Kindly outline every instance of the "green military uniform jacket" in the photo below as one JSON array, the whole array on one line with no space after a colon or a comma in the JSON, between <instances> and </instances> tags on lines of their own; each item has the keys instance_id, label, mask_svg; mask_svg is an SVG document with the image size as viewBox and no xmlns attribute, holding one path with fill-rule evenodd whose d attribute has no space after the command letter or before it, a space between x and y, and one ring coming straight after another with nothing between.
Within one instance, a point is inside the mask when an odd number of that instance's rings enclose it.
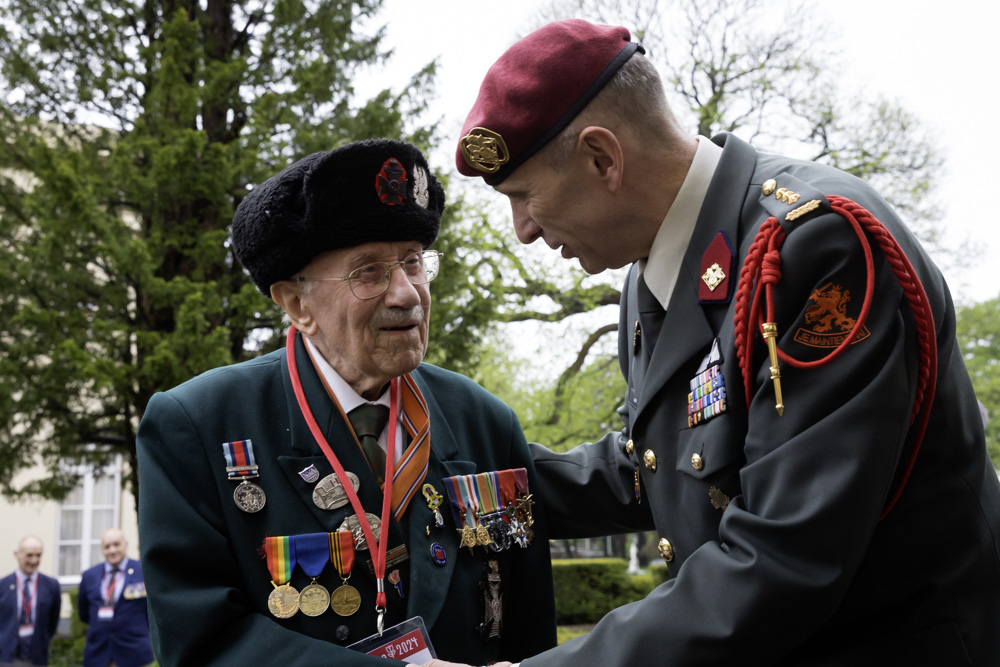
<instances>
[{"instance_id":1,"label":"green military uniform jacket","mask_svg":"<svg viewBox=\"0 0 1000 667\"><path fill-rule=\"evenodd\" d=\"M154 647L160 665L385 665L385 661L343 647L376 632L376 583L367 563L371 552L360 550L349 582L361 593L361 608L349 618L328 610L317 618L298 613L285 621L270 615L267 602L273 588L262 548L265 537L336 531L353 510L350 506L323 511L312 502L313 486L297 473L314 464L322 477L334 472L311 435L293 395L284 349L249 362L213 370L152 398L141 423L138 436L140 541ZM534 539L529 547L486 553L485 547L459 549L459 536L446 500L441 509L447 525L439 529L425 500L418 492L400 522L390 521L388 549L405 543L410 557L397 567L402 575L403 597L387 582L386 628L414 616L422 616L439 658L476 664L502 659L518 660L555 644L555 620L550 560L544 511L535 505ZM427 480L444 496L443 477L524 467L533 493L538 485L520 425L512 410L469 379L424 363L412 373L429 407L431 448ZM381 516L382 493L346 423L323 388L299 337L295 346L301 381L313 413L343 467L360 478L358 495L366 511ZM255 514L242 511L233 501L235 483L227 479L222 443L251 439L260 477L254 480L266 494L266 506ZM483 581L488 559L497 559L501 580L503 614L500 638L487 640L481 632L485 603ZM317 581L332 592L342 583L329 563ZM448 562L438 566L430 554L433 542L443 546ZM290 583L300 591L311 580L297 567Z\"/></svg>"},{"instance_id":2,"label":"green military uniform jacket","mask_svg":"<svg viewBox=\"0 0 1000 667\"><path fill-rule=\"evenodd\" d=\"M609 613L590 634L524 662L522 666L711 665L999 665L1000 657L1000 486L985 449L982 420L955 335L955 312L944 279L887 204L861 181L826 166L763 154L731 135L714 138L723 148L651 357L647 361L648 335L635 340L637 287L634 267L623 290L618 355L628 386L621 431L560 456L536 445L533 450L554 538L655 528L672 578L641 601ZM908 434L916 387L917 351L913 317L874 239L874 298L859 340L826 366L802 370L780 362L785 413L778 415L766 347L755 332L752 401L747 406L734 343L735 298L698 303L704 254L721 230L732 244L738 271L758 230L770 215L779 219L788 235L780 250L781 279L773 291L780 349L802 361L825 356L860 310L865 292L865 262L856 232L830 206L825 195L840 195L860 203L886 226L907 255L928 295L935 325L938 367L936 393L927 431L908 484L884 521L878 518L895 490L911 449ZM687 422L690 384L718 337L728 406L724 412L692 428ZM790 221L788 213L816 199L820 206Z\"/></svg>"}]
</instances>

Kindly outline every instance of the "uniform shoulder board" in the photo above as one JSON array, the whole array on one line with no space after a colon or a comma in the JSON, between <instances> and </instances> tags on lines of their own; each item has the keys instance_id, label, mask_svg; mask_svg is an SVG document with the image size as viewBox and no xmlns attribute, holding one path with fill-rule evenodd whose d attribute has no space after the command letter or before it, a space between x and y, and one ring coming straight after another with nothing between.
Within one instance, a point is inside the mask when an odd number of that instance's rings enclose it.
<instances>
[{"instance_id":1,"label":"uniform shoulder board","mask_svg":"<svg viewBox=\"0 0 1000 667\"><path fill-rule=\"evenodd\" d=\"M770 217L776 217L787 233L809 218L831 211L830 204L822 193L806 183L787 173L783 173L762 182L759 201Z\"/></svg>"}]
</instances>

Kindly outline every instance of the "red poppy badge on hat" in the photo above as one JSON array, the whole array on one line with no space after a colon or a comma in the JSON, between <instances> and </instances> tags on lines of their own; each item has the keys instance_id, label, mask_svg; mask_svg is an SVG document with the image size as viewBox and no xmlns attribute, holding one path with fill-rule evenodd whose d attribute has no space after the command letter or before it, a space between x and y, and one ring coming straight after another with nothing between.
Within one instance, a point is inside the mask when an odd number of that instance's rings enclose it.
<instances>
[{"instance_id":1,"label":"red poppy badge on hat","mask_svg":"<svg viewBox=\"0 0 1000 667\"><path fill-rule=\"evenodd\" d=\"M406 192L407 183L406 172L401 163L395 158L389 158L383 164L381 169L376 178L376 189L381 203L388 205L399 205L403 203Z\"/></svg>"}]
</instances>

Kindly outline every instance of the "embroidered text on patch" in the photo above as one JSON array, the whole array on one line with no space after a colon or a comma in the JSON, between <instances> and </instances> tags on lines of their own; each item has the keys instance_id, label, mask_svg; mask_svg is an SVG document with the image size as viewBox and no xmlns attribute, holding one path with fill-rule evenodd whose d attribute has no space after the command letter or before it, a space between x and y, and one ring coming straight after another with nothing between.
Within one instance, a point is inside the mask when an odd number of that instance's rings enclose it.
<instances>
[{"instance_id":1,"label":"embroidered text on patch","mask_svg":"<svg viewBox=\"0 0 1000 667\"><path fill-rule=\"evenodd\" d=\"M805 315L805 323L808 328L801 327L795 332L794 340L801 344L818 348L835 348L842 343L857 320L847 315L847 306L851 299L849 291L834 283L829 283L813 291L810 297L811 304L807 309ZM859 342L870 336L870 331L863 326L852 343Z\"/></svg>"}]
</instances>

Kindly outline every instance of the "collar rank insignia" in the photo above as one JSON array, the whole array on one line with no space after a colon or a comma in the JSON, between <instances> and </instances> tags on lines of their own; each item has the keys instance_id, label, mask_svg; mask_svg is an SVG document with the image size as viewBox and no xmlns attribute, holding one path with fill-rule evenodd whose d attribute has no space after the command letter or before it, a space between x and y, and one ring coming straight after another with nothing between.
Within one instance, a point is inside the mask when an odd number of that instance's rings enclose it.
<instances>
[{"instance_id":1,"label":"collar rank insignia","mask_svg":"<svg viewBox=\"0 0 1000 667\"><path fill-rule=\"evenodd\" d=\"M700 304L719 303L725 304L730 302L732 294L732 288L735 282L732 278L734 271L735 253L724 231L719 231L703 255L701 265L698 298Z\"/></svg>"},{"instance_id":2,"label":"collar rank insignia","mask_svg":"<svg viewBox=\"0 0 1000 667\"><path fill-rule=\"evenodd\" d=\"M721 352L719 339L715 338L711 350L700 365L698 374L689 382L690 391L688 395L688 427L693 428L726 411L727 407L727 399L725 381L721 368L723 360Z\"/></svg>"}]
</instances>

